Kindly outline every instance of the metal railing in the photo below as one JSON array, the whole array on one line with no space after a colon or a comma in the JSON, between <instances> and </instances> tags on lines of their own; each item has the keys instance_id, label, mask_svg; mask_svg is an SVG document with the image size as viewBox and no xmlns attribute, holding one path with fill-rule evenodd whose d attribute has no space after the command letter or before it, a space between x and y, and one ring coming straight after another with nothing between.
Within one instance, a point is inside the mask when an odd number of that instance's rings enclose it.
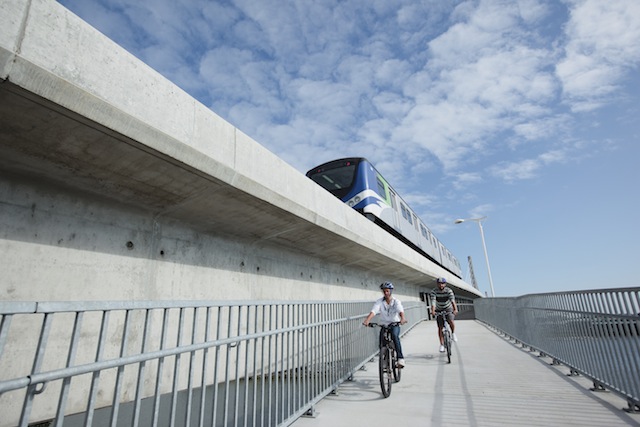
<instances>
[{"instance_id":1,"label":"metal railing","mask_svg":"<svg viewBox=\"0 0 640 427\"><path fill-rule=\"evenodd\" d=\"M369 302L113 302L0 302L0 426L25 426L33 424L59 426L107 425L112 426L266 426L289 425L350 377L378 352L378 339L374 330L362 327L361 322L372 306ZM421 302L404 303L409 327L402 329L405 333L426 317L426 306Z\"/></svg>"},{"instance_id":2,"label":"metal railing","mask_svg":"<svg viewBox=\"0 0 640 427\"><path fill-rule=\"evenodd\" d=\"M640 288L628 288L529 295L513 298L485 298L474 300L476 318L526 346L552 358L554 363L561 363L570 368L570 374L581 374L593 380L595 390L611 390L627 400L629 411L635 412L640 411L640 327Z\"/></svg>"}]
</instances>

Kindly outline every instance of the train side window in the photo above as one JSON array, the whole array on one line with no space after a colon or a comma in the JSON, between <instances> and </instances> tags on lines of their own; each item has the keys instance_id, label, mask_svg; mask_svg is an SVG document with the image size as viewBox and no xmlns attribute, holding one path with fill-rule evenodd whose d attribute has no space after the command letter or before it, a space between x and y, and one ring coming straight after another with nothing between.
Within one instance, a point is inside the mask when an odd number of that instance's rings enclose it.
<instances>
[{"instance_id":1,"label":"train side window","mask_svg":"<svg viewBox=\"0 0 640 427\"><path fill-rule=\"evenodd\" d=\"M401 207L403 216L410 224L414 224L412 222L411 215L410 211L406 208L404 204L401 203Z\"/></svg>"},{"instance_id":2,"label":"train side window","mask_svg":"<svg viewBox=\"0 0 640 427\"><path fill-rule=\"evenodd\" d=\"M386 189L384 184L380 178L378 175L377 180L377 193L385 199L387 199Z\"/></svg>"},{"instance_id":3,"label":"train side window","mask_svg":"<svg viewBox=\"0 0 640 427\"><path fill-rule=\"evenodd\" d=\"M390 193L391 205L394 210L397 211L396 196L396 195L390 188L389 193Z\"/></svg>"},{"instance_id":4,"label":"train side window","mask_svg":"<svg viewBox=\"0 0 640 427\"><path fill-rule=\"evenodd\" d=\"M412 216L413 217L413 221L415 225L416 231L418 230L418 222L417 217L414 213Z\"/></svg>"}]
</instances>

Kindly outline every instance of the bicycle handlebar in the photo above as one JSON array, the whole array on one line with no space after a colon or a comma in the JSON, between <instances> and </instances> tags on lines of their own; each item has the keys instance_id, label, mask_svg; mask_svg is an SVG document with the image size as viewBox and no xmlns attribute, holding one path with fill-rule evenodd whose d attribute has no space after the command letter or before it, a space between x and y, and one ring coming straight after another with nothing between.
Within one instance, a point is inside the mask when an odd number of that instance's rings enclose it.
<instances>
[{"instance_id":1,"label":"bicycle handlebar","mask_svg":"<svg viewBox=\"0 0 640 427\"><path fill-rule=\"evenodd\" d=\"M368 327L380 327L382 328L394 326L399 326L402 324L399 322L394 322L387 325L382 325L377 323L371 322L368 325Z\"/></svg>"}]
</instances>

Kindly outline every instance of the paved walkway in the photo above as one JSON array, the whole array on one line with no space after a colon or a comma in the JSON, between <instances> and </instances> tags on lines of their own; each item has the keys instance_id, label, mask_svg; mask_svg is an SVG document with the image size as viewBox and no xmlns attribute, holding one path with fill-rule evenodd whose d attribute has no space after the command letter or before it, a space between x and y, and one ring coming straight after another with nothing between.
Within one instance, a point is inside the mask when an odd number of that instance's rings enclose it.
<instances>
[{"instance_id":1,"label":"paved walkway","mask_svg":"<svg viewBox=\"0 0 640 427\"><path fill-rule=\"evenodd\" d=\"M382 398L377 373L377 359L365 365L365 369L357 372L352 381L343 383L336 395L329 396L317 404L315 418L299 418L292 427L393 426L401 427L449 426L640 426L640 414L629 414L623 410L627 405L625 400L610 392L591 392L592 383L584 377L569 377L566 366L553 366L550 359L541 357L535 352L530 352L496 334L474 320L458 320L457 325L458 342L454 346L451 365L446 363L446 357L439 352L434 321L424 322L409 332L402 340L407 366L403 371L401 382L393 385L391 396L387 399Z\"/></svg>"}]
</instances>

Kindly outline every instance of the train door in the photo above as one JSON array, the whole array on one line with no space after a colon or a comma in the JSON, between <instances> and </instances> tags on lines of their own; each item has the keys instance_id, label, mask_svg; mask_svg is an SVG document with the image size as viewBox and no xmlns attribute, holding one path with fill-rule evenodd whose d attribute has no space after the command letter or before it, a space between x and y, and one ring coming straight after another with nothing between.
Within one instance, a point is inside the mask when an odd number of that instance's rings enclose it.
<instances>
[{"instance_id":1,"label":"train door","mask_svg":"<svg viewBox=\"0 0 640 427\"><path fill-rule=\"evenodd\" d=\"M394 191L389 186L389 193L392 209L393 207L393 223L392 225L395 230L400 230L400 226L399 217L397 197Z\"/></svg>"},{"instance_id":2,"label":"train door","mask_svg":"<svg viewBox=\"0 0 640 427\"><path fill-rule=\"evenodd\" d=\"M412 213L413 222L414 226L414 234L415 238L413 240L416 245L421 248L422 248L420 236L419 224L419 220L417 216L416 215Z\"/></svg>"}]
</instances>

